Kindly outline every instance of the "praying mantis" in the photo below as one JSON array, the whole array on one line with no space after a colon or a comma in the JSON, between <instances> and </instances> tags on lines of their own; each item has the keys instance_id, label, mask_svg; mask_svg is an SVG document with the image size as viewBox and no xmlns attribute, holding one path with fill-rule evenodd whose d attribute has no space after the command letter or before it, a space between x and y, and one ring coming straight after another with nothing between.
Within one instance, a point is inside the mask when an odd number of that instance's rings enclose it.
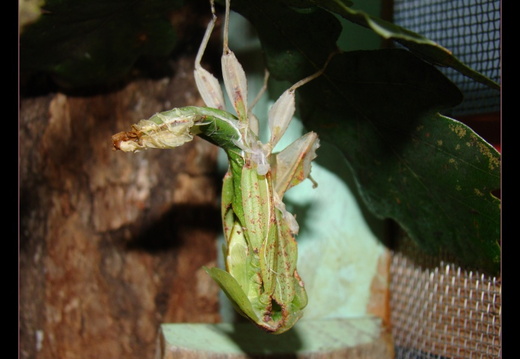
<instances>
[{"instance_id":1,"label":"praying mantis","mask_svg":"<svg viewBox=\"0 0 520 359\"><path fill-rule=\"evenodd\" d=\"M295 112L295 91L299 87L321 75L325 67L293 85L280 96L268 112L269 141L263 144L259 139L259 122L251 111L262 90L251 106L247 106L247 84L246 75L241 65L228 45L228 36L230 0L226 0L223 42L223 54L221 60L224 86L236 115L226 111L223 91L217 78L201 66L201 61L217 19L213 0L211 0L212 19L208 25L196 57L194 75L197 86L206 107L189 106L158 113L133 125L131 131L115 134L112 139L115 149L127 152L134 152L151 148L171 149L190 141L196 135L220 147L226 152L229 162L228 170L223 179L221 210L225 243L223 247L225 270L218 268L203 268L220 287L238 312L269 333L280 334L290 329L302 316L308 301L303 281L297 271L297 244L295 237L299 229L295 217L287 210L282 200L285 192L310 177L311 163L319 146L319 139L315 132L307 133L278 153L273 153L274 148L284 134Z\"/></svg>"}]
</instances>

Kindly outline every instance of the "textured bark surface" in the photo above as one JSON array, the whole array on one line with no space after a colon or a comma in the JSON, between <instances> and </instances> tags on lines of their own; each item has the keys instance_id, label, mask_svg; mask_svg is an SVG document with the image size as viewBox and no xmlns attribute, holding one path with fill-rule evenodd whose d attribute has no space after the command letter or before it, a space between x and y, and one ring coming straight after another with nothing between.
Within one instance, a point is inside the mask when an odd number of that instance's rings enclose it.
<instances>
[{"instance_id":1,"label":"textured bark surface","mask_svg":"<svg viewBox=\"0 0 520 359\"><path fill-rule=\"evenodd\" d=\"M89 97L73 97L58 93L21 100L20 140L21 231L20 252L21 358L153 358L159 324L166 322L218 322L218 288L200 267L216 265L216 249L215 237L220 230L220 217L217 200L221 182L215 167L217 148L197 138L192 142L175 150L153 150L132 154L112 150L111 135L156 112L187 105L201 105L192 77L193 57L179 59L174 65L175 76L169 79L136 81L118 91Z\"/></svg>"}]
</instances>

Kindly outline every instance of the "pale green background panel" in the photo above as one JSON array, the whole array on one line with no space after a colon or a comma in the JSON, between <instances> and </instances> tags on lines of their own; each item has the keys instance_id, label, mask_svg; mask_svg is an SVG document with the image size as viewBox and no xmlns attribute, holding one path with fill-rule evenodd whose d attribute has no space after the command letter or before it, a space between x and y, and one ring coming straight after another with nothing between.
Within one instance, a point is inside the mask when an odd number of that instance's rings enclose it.
<instances>
[{"instance_id":1,"label":"pale green background panel","mask_svg":"<svg viewBox=\"0 0 520 359\"><path fill-rule=\"evenodd\" d=\"M365 316L370 295L370 286L377 269L377 262L384 250L385 224L368 213L357 195L356 185L346 162L338 151L332 146L324 142L317 151L318 157L313 164L311 176L318 182L318 188L312 188L312 182L307 180L287 192L284 199L289 211L295 215L300 226L300 232L297 238L299 249L298 270L305 283L309 299L302 321L329 318L348 318ZM244 67L248 77L249 93L250 101L254 98L263 84L264 67L258 41L254 32L246 20L236 13L232 13L230 27L230 47ZM267 110L284 90L292 84L271 81L269 85L269 96L264 96L254 109L263 130L262 139L267 138L266 126ZM303 134L305 130L299 120L295 118L277 147L277 151L282 149ZM223 321L232 321L237 317L226 297L221 293ZM222 152L219 162L222 173L227 169L227 159ZM366 46L378 46L380 38L368 40ZM223 266L222 257L219 261ZM353 25L359 31L359 26ZM223 239L219 243L219 250Z\"/></svg>"},{"instance_id":2,"label":"pale green background panel","mask_svg":"<svg viewBox=\"0 0 520 359\"><path fill-rule=\"evenodd\" d=\"M234 355L245 353L252 355L320 353L326 353L370 343L379 347L385 347L385 343L380 338L380 324L377 319L365 318L358 318L350 320L329 320L300 322L290 331L280 335L269 335L248 324L235 324L225 323L213 325L209 324L162 324L161 330L164 340L163 347L157 350L169 351L174 354L188 351L192 357L196 355L201 357L218 356L223 354ZM165 354L156 358L171 357Z\"/></svg>"}]
</instances>

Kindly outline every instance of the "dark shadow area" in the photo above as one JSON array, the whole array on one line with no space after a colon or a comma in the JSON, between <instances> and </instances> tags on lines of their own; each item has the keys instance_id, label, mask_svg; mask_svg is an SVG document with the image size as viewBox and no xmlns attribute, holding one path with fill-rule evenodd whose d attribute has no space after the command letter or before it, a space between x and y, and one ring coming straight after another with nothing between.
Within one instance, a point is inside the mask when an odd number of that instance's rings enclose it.
<instances>
[{"instance_id":1,"label":"dark shadow area","mask_svg":"<svg viewBox=\"0 0 520 359\"><path fill-rule=\"evenodd\" d=\"M302 347L303 344L296 327L282 334L275 335L264 333L258 328L250 323L238 323L233 325L233 331L226 333L241 349L248 359L261 359L265 358L274 359L296 359L298 350Z\"/></svg>"},{"instance_id":2,"label":"dark shadow area","mask_svg":"<svg viewBox=\"0 0 520 359\"><path fill-rule=\"evenodd\" d=\"M20 72L19 80L21 97L34 97L56 92L61 92L70 96L91 96L115 92L125 87L131 82L141 79L157 80L166 77L173 77L175 73L175 63L180 57L195 56L211 15L208 1L194 0L180 6L165 3L155 8L151 5L135 4L123 7L119 12L110 10L111 2L97 8L87 7L74 11L69 8L75 6L74 2L65 1L63 5L48 5L38 21L25 26L20 36ZM218 60L221 53L221 45L210 43L204 58ZM80 21L68 21L69 12L74 16L81 17L88 30L81 31ZM118 26L116 31L110 30L109 24L116 21L129 26ZM106 27L106 32L100 36L94 36L90 32L99 32ZM103 21L108 14L116 17L108 21ZM147 21L139 19L147 17L156 19ZM133 44L132 48L125 47L128 41ZM100 23L97 27L93 25L89 27L88 23ZM136 27L142 27L141 31L136 31ZM214 35L219 37L218 28Z\"/></svg>"},{"instance_id":3,"label":"dark shadow area","mask_svg":"<svg viewBox=\"0 0 520 359\"><path fill-rule=\"evenodd\" d=\"M43 208L43 203L44 199L27 190L27 186L22 183L19 193L19 216L18 220L19 228L19 249L20 253L24 253L26 249L30 247L33 242L37 242L39 238L31 233L31 229L30 225L31 219L31 215L36 217L34 220L44 223L45 218L42 212L34 209Z\"/></svg>"},{"instance_id":4,"label":"dark shadow area","mask_svg":"<svg viewBox=\"0 0 520 359\"><path fill-rule=\"evenodd\" d=\"M135 230L136 235L126 244L127 249L132 250L141 250L152 253L157 253L181 246L184 240L189 240L190 232L196 230L201 231L207 231L215 234L215 236L222 231L222 227L219 208L211 206L201 206L197 205L181 204L173 207L162 216L156 220L151 222L147 227Z\"/></svg>"},{"instance_id":5,"label":"dark shadow area","mask_svg":"<svg viewBox=\"0 0 520 359\"><path fill-rule=\"evenodd\" d=\"M444 250L440 250L438 254L432 254L422 249L418 243L411 238L399 224L392 220L388 220L388 227L390 234L391 241L389 244L389 249L404 256L412 263L423 270L433 270L442 266L447 263L452 263L466 270L474 270L478 271L481 269L469 266L455 256Z\"/></svg>"}]
</instances>

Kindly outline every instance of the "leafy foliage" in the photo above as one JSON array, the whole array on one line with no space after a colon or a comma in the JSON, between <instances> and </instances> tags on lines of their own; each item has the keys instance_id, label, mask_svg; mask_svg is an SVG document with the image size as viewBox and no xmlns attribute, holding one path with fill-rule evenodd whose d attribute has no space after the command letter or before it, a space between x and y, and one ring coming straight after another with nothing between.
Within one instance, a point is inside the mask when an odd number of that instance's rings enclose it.
<instances>
[{"instance_id":1,"label":"leafy foliage","mask_svg":"<svg viewBox=\"0 0 520 359\"><path fill-rule=\"evenodd\" d=\"M378 52L362 51L345 54L332 63L323 80L310 85L306 90L302 110L308 126L320 133L321 138L335 144L342 152L355 173L361 194L370 209L379 216L395 219L424 249L433 254L447 253L473 268L496 272L500 259L499 236L500 202L491 192L499 187L500 158L495 149L462 123L438 114L438 110L456 103L461 99L458 90L434 68L412 56L408 52L391 50Z\"/></svg>"},{"instance_id":2,"label":"leafy foliage","mask_svg":"<svg viewBox=\"0 0 520 359\"><path fill-rule=\"evenodd\" d=\"M348 20L361 26L369 28L382 37L388 39L392 39L407 47L420 57L429 61L434 64L442 66L448 66L473 79L498 90L500 86L493 81L468 67L451 54L451 52L434 42L418 34L379 18L370 15L362 11L352 9L345 1L337 0L320 0L314 1L310 1L321 7L335 13Z\"/></svg>"},{"instance_id":3,"label":"leafy foliage","mask_svg":"<svg viewBox=\"0 0 520 359\"><path fill-rule=\"evenodd\" d=\"M50 74L59 85L66 88L94 87L109 84L123 79L141 57L151 58L169 56L176 42L176 34L168 19L168 12L181 5L179 0L153 0L149 1L139 0L113 0L109 1L99 0L75 1L48 0L44 6L43 15L36 22L26 25L22 30L20 49L22 79L41 73Z\"/></svg>"}]
</instances>

